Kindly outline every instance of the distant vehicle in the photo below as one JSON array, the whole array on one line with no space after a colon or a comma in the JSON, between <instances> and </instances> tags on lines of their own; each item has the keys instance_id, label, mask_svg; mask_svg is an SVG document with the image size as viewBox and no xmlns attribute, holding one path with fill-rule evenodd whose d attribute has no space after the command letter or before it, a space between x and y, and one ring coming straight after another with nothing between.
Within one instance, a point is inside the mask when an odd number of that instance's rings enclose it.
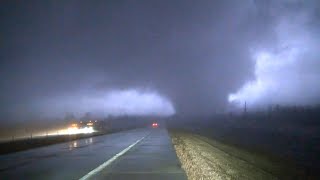
<instances>
[{"instance_id":1,"label":"distant vehicle","mask_svg":"<svg viewBox=\"0 0 320 180\"><path fill-rule=\"evenodd\" d=\"M157 128L158 127L158 123L153 123L152 126L153 128Z\"/></svg>"}]
</instances>

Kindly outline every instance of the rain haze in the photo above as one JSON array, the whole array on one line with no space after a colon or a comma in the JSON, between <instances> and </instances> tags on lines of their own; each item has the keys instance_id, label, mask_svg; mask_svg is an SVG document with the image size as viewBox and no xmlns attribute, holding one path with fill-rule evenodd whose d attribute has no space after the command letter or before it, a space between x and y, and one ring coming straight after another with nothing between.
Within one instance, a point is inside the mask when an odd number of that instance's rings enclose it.
<instances>
[{"instance_id":1,"label":"rain haze","mask_svg":"<svg viewBox=\"0 0 320 180\"><path fill-rule=\"evenodd\" d=\"M190 176L210 167L201 167L212 162L196 164L202 152L212 155L214 161L221 158L218 165L223 171L213 167L212 171L226 179L241 179L242 175L249 175L245 179L254 179L271 175L280 179L300 179L294 174L301 171L274 169L281 166L261 167L255 163L259 170L242 169L253 165L238 165L251 162L250 155L237 156L240 147L255 152L280 157L303 168L302 178L320 176L320 146L320 46L320 1L314 0L125 0L94 1L80 0L56 1L24 1L8 0L0 2L0 163L0 179L24 179L17 173L10 174L11 161L19 164L19 159L27 159L23 153L17 161L1 154L10 153L60 143L49 148L52 152L65 145L69 152L91 152L86 147L97 149L90 160L94 164L78 163L83 172L77 168L69 179L80 179L104 162L95 161L106 159L104 148L110 148L109 152L122 152L131 154L130 147L138 148L145 142L151 143L154 151L162 149L175 158L163 162L170 164L183 164L178 167L180 175L189 179L197 179ZM213 148L221 149L219 142L209 147L201 146L207 141L199 136L237 147L227 149L236 152L236 156L223 156ZM27 167L20 175L33 172L40 176L38 164ZM68 179L56 165L50 161L42 167L57 170L63 179ZM195 161L181 159L189 148L196 156ZM184 163L194 165L194 172L187 169ZM159 140L167 145L157 149ZM3 160L7 160L9 168L4 168ZM65 171L72 172L73 165L68 170L67 163ZM260 165L268 164L264 159ZM47 158L61 158L43 155ZM143 162L139 159L129 162ZM85 148L78 150L82 143ZM230 172L239 172L226 176Z\"/></svg>"},{"instance_id":2,"label":"rain haze","mask_svg":"<svg viewBox=\"0 0 320 180\"><path fill-rule=\"evenodd\" d=\"M1 96L2 116L12 120L29 116L63 116L64 112L84 113L89 111L115 115L122 114L143 114L144 108L146 114L154 113L163 115L184 114L190 115L209 114L228 110L232 104L242 106L246 100L250 106L272 104L308 105L318 103L320 94L320 64L318 52L320 47L319 26L319 4L315 1L304 2L300 1L249 1L98 1L90 2L84 1L50 2L36 1L32 3L11 1L3 2L1 6Z\"/></svg>"}]
</instances>

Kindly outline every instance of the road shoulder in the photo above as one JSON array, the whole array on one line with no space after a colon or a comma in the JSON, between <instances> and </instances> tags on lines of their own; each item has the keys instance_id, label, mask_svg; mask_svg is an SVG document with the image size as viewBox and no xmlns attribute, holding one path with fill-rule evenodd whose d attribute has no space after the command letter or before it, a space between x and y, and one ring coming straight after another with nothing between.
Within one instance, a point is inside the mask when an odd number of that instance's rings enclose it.
<instances>
[{"instance_id":1,"label":"road shoulder","mask_svg":"<svg viewBox=\"0 0 320 180\"><path fill-rule=\"evenodd\" d=\"M177 154L182 164L182 168L185 170L189 180L198 179L272 179L293 179L297 178L296 174L293 174L292 171L285 167L283 163L273 161L264 156L241 149L195 134L177 131L170 131L171 138Z\"/></svg>"}]
</instances>

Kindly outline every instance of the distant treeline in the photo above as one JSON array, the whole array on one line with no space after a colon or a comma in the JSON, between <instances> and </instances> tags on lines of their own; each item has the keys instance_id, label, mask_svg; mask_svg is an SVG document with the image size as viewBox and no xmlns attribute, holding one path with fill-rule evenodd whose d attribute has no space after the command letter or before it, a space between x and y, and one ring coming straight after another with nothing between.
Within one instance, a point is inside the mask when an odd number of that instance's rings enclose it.
<instances>
[{"instance_id":1,"label":"distant treeline","mask_svg":"<svg viewBox=\"0 0 320 180\"><path fill-rule=\"evenodd\" d=\"M285 106L275 105L271 105L265 110L249 110L247 109L242 113L235 115L231 113L229 113L229 118L233 116L236 116L233 118L238 119L242 119L250 121L267 121L270 123L282 124L283 123L291 123L295 125L307 125L305 126L314 125L320 125L320 105L310 106Z\"/></svg>"}]
</instances>

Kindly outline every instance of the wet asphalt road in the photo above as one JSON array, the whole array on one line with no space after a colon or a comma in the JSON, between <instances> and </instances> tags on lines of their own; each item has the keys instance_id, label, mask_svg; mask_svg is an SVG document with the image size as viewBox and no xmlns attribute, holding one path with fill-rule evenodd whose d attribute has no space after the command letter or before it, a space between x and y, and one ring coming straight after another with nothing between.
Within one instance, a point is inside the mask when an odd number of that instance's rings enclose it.
<instances>
[{"instance_id":1,"label":"wet asphalt road","mask_svg":"<svg viewBox=\"0 0 320 180\"><path fill-rule=\"evenodd\" d=\"M161 179L187 179L184 171L180 168L178 159L176 155L169 136L167 130L163 128L153 129L149 128L133 130L107 135L78 140L66 143L59 144L6 155L0 155L0 179L78 179L82 178L89 179ZM128 151L120 155L118 153L123 152L126 148Z\"/></svg>"}]
</instances>

